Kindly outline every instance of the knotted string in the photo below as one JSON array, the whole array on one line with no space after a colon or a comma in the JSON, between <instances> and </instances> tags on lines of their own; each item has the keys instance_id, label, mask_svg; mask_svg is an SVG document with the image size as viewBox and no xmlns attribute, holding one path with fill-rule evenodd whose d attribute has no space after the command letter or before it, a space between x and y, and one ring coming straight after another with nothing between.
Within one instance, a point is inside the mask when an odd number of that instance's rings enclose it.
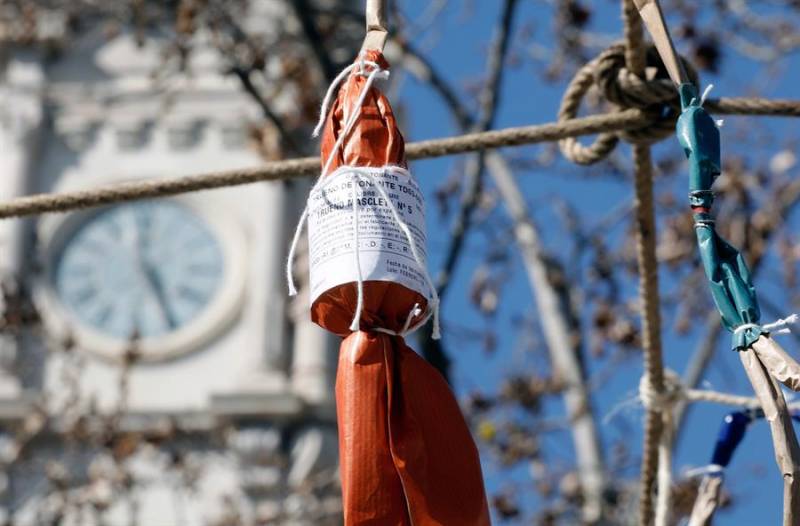
<instances>
[{"instance_id":1,"label":"knotted string","mask_svg":"<svg viewBox=\"0 0 800 526\"><path fill-rule=\"evenodd\" d=\"M671 470L672 458L672 444L674 436L673 407L684 395L684 389L677 374L670 370L664 370L664 392L657 391L652 384L650 377L646 374L641 377L639 388L639 398L646 409L660 412L663 428L658 444L658 492L656 501L655 520L655 526L665 526L669 523L671 503L672 474Z\"/></svg>"},{"instance_id":2,"label":"knotted string","mask_svg":"<svg viewBox=\"0 0 800 526\"><path fill-rule=\"evenodd\" d=\"M312 190L309 200L314 194L324 192L327 187L342 178L350 178L352 190L353 227L354 263L357 273L358 296L356 310L350 329L357 332L360 328L360 319L363 309L363 276L360 261L358 189L360 181L365 181L374 187L387 204L393 219L406 238L413 258L424 277L432 296L426 316L412 326L410 321L419 314L419 305L415 304L410 313L402 330L398 332L382 328L374 329L380 332L404 336L417 329L433 316L432 338L440 339L439 298L425 261L419 252L411 230L401 217L394 203L386 191L374 177L388 172L405 177L412 177L405 168L395 166L379 167L364 167L342 166L330 175L319 181ZM307 219L307 205L296 232L301 232ZM289 269L290 277L293 261L289 259ZM294 251L290 249L290 258ZM294 286L290 280L290 289Z\"/></svg>"},{"instance_id":3,"label":"knotted string","mask_svg":"<svg viewBox=\"0 0 800 526\"><path fill-rule=\"evenodd\" d=\"M364 75L365 66L369 66L374 71L384 71L386 75L382 78L388 78L390 72L382 70L378 63L371 61L361 60L344 68L334 79L328 89L321 105L320 116L316 125L312 133L312 137L316 138L320 135L331 106L333 99L336 94L336 89L349 75L356 67L360 68L360 74Z\"/></svg>"},{"instance_id":4,"label":"knotted string","mask_svg":"<svg viewBox=\"0 0 800 526\"><path fill-rule=\"evenodd\" d=\"M317 189L330 168L337 152L341 147L346 137L349 133L360 115L363 103L376 77L388 78L390 71L382 70L377 63L362 60L346 67L334 80L330 85L322 104L319 121L312 134L315 138L320 132L330 110L331 102L339 85L356 67L360 67L362 74L366 65L373 67L360 94L353 112L346 121L344 129L335 143L328 158L325 163L320 175L310 193L311 195ZM308 205L307 203L302 212L291 243L286 266L286 276L290 296L296 296L297 292L293 275L293 264L300 237L308 215Z\"/></svg>"},{"instance_id":5,"label":"knotted string","mask_svg":"<svg viewBox=\"0 0 800 526\"><path fill-rule=\"evenodd\" d=\"M757 328L763 329L764 331L775 335L784 334L788 334L792 332L790 325L796 324L800 318L798 314L794 313L784 318L779 319L774 322L767 324L747 323L740 325L733 330L734 334L737 334L746 330Z\"/></svg>"},{"instance_id":6,"label":"knotted string","mask_svg":"<svg viewBox=\"0 0 800 526\"><path fill-rule=\"evenodd\" d=\"M326 120L336 89L341 82L358 67L363 76L366 66L372 68L355 104L355 110L347 119L344 127L323 167L321 174L310 191L309 198L319 192L323 192L327 186L342 177L351 177L352 191L354 262L357 275L357 303L353 320L350 327L352 331L360 331L360 321L364 302L363 277L360 260L358 186L359 180L365 180L377 190L386 202L398 227L402 230L407 240L414 259L423 274L432 296L426 316L412 326L411 321L420 314L419 304L415 304L408 316L402 330L398 332L376 327L376 331L403 336L417 329L433 316L432 339L440 339L439 308L439 298L426 264L420 255L411 231L400 216L394 203L381 185L378 184L374 177L390 171L406 177L412 177L404 168L393 166L376 168L366 167L342 166L328 177L328 172L338 151L360 116L363 104L376 78L388 78L390 72L382 69L376 62L361 60L345 68L334 80L328 90L322 104L319 121L313 132L313 136L318 136ZM290 297L297 294L293 276L293 263L303 228L308 219L308 200L299 221L290 247L286 269L286 275Z\"/></svg>"},{"instance_id":7,"label":"knotted string","mask_svg":"<svg viewBox=\"0 0 800 526\"><path fill-rule=\"evenodd\" d=\"M704 90L700 98L700 102L699 106L703 107L710 93L714 89L714 84L710 82ZM722 128L724 124L724 119L714 119L714 123L716 124L717 128ZM693 99L690 103L691 104L697 99Z\"/></svg>"}]
</instances>

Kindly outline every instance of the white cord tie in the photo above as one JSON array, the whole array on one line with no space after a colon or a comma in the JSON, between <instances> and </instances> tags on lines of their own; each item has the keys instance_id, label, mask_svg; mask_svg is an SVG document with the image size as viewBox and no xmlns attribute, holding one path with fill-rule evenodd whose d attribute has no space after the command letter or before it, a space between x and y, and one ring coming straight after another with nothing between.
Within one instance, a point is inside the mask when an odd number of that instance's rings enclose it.
<instances>
[{"instance_id":1,"label":"white cord tie","mask_svg":"<svg viewBox=\"0 0 800 526\"><path fill-rule=\"evenodd\" d=\"M419 306L419 303L415 303L411 311L409 312L405 322L401 331L393 331L389 329L381 328L379 327L374 329L375 331L384 333L392 335L404 337L409 331L413 318L414 318L422 314L422 310Z\"/></svg>"},{"instance_id":2,"label":"white cord tie","mask_svg":"<svg viewBox=\"0 0 800 526\"><path fill-rule=\"evenodd\" d=\"M657 391L652 384L649 375L645 373L641 378L639 386L639 397L646 409L660 412L663 427L658 445L658 455L657 484L658 490L655 513L655 526L666 526L669 522L671 513L672 459L672 444L674 432L673 413L673 407L678 401L686 396L686 389L680 381L680 377L673 370L665 369L663 373L663 391Z\"/></svg>"},{"instance_id":3,"label":"white cord tie","mask_svg":"<svg viewBox=\"0 0 800 526\"><path fill-rule=\"evenodd\" d=\"M354 69L359 68L358 74L363 75L367 75L366 70L366 66L373 68L373 72L380 72L381 78L388 78L389 72L380 68L379 64L372 61L360 60L343 69L334 79L328 89L322 103L319 119L312 133L312 137L319 137L330 109L331 104L335 95L338 87Z\"/></svg>"},{"instance_id":4,"label":"white cord tie","mask_svg":"<svg viewBox=\"0 0 800 526\"><path fill-rule=\"evenodd\" d=\"M342 166L330 175L318 181L311 191L309 198L319 192L324 192L327 187L342 178L350 178L352 190L351 203L353 214L353 227L352 231L354 251L354 262L357 278L357 303L350 330L355 331L360 330L360 320L363 309L364 292L363 287L363 276L360 261L359 222L358 189L360 180L369 183L380 195L386 203L396 224L404 234L414 260L424 277L432 296L427 311L427 315L412 326L410 321L419 314L419 304L414 305L401 332L378 328L373 329L381 332L403 336L418 329L432 316L433 321L432 339L440 339L439 304L439 297L425 261L420 254L413 236L408 226L402 219L394 203L384 188L376 181L375 176L388 172L407 177L412 177L407 169L395 166L379 167L364 167ZM308 205L307 205L296 230L290 253L287 269L287 277L291 294L296 291L292 277L293 273L293 258L300 235L308 217Z\"/></svg>"},{"instance_id":5,"label":"white cord tie","mask_svg":"<svg viewBox=\"0 0 800 526\"><path fill-rule=\"evenodd\" d=\"M376 168L366 167L342 166L328 176L328 172L337 153L360 116L362 107L371 87L377 78L389 78L389 71L381 69L380 64L362 59L346 67L332 82L323 101L318 122L313 133L314 137L318 136L324 125L337 88L342 81L358 67L358 73L367 77L352 114L346 118L345 126L334 145L317 181L310 191L309 198L317 192L324 192L325 188L343 176L351 179L352 193L354 261L357 275L357 303L350 331L360 331L360 320L364 304L363 276L360 261L358 189L359 181L364 180L373 186L380 194L387 204L397 225L402 231L407 240L414 259L424 276L431 294L426 316L411 327L411 320L421 314L419 305L415 304L408 316L402 330L398 332L376 327L375 331L402 336L419 328L432 316L433 320L432 339L440 339L439 308L439 298L426 264L417 250L416 243L407 225L401 218L394 203L389 197L384 188L375 180L375 176L388 172L394 172L407 177L412 177L406 169L394 166ZM286 276L290 296L295 296L297 292L293 276L293 263L303 228L307 221L309 206L307 201L294 234L289 252L286 270ZM373 69L366 74L367 67Z\"/></svg>"},{"instance_id":6,"label":"white cord tie","mask_svg":"<svg viewBox=\"0 0 800 526\"><path fill-rule=\"evenodd\" d=\"M735 328L733 332L734 334L738 334L746 330L758 328L775 335L782 334L788 334L792 332L790 325L796 324L800 320L800 316L796 313L771 323L762 325L754 323L749 323L743 324Z\"/></svg>"},{"instance_id":7,"label":"white cord tie","mask_svg":"<svg viewBox=\"0 0 800 526\"><path fill-rule=\"evenodd\" d=\"M713 89L715 84L711 83L706 87L701 96L700 103L701 108L705 103L708 97L708 96Z\"/></svg>"},{"instance_id":8,"label":"white cord tie","mask_svg":"<svg viewBox=\"0 0 800 526\"><path fill-rule=\"evenodd\" d=\"M720 465L716 464L709 464L709 465L697 467L686 471L683 475L687 478L695 478L703 476L713 476L711 477L722 476L724 473L724 467Z\"/></svg>"},{"instance_id":9,"label":"white cord tie","mask_svg":"<svg viewBox=\"0 0 800 526\"><path fill-rule=\"evenodd\" d=\"M686 397L686 391L676 372L665 368L663 378L664 390L660 392L654 388L648 374L645 374L641 377L639 385L639 398L643 406L647 409L664 413L671 410L675 403Z\"/></svg>"},{"instance_id":10,"label":"white cord tie","mask_svg":"<svg viewBox=\"0 0 800 526\"><path fill-rule=\"evenodd\" d=\"M364 72L364 66L368 65L375 68L369 74L362 90L356 103L355 110L347 119L343 130L335 143L318 179L312 189L312 193L320 184L322 180L327 174L338 151L360 115L360 111L366 97L376 78L388 78L390 72L381 69L377 63L362 60L347 67L335 78L328 90L323 102L318 123L312 135L316 137L320 132L328 115L335 91L338 86L355 67L359 66ZM294 282L293 269L293 263L301 234L308 215L308 205L306 205L301 215L292 240L287 260L286 273L289 295L296 296L297 290Z\"/></svg>"},{"instance_id":11,"label":"white cord tie","mask_svg":"<svg viewBox=\"0 0 800 526\"><path fill-rule=\"evenodd\" d=\"M704 105L706 101L708 96L714 87L714 84L709 84L705 89L702 94L700 100L700 108ZM717 128L722 128L724 124L724 119L715 119L714 122Z\"/></svg>"}]
</instances>

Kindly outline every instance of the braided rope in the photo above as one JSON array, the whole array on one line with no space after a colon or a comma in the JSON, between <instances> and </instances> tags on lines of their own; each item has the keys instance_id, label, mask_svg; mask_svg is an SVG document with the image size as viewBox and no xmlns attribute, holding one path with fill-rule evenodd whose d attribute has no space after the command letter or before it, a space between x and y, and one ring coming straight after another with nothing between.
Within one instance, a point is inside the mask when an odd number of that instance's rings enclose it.
<instances>
[{"instance_id":1,"label":"braided rope","mask_svg":"<svg viewBox=\"0 0 800 526\"><path fill-rule=\"evenodd\" d=\"M613 133L609 132L601 134L594 142L586 147L573 138L562 139L559 145L564 155L570 160L578 164L594 164L608 156L621 139L634 144L651 144L672 135L680 107L677 91L663 69L657 67L660 61L654 47L648 45L643 52L644 67L657 73L651 78L643 78L644 70L638 75L626 66L626 44L614 44L580 69L568 86L563 96L558 116L560 123L576 117L583 99L592 87L597 88L604 98L618 110L633 108L641 110L649 120L648 125ZM685 59L684 66L693 82L697 80L697 73Z\"/></svg>"},{"instance_id":2,"label":"braided rope","mask_svg":"<svg viewBox=\"0 0 800 526\"><path fill-rule=\"evenodd\" d=\"M266 163L258 168L214 172L178 177L168 177L133 181L78 191L46 193L14 198L0 204L0 219L75 210L137 200L164 197L211 189L319 175L320 159L313 157ZM575 142L575 153L565 152L566 157L579 164L591 164L608 155L619 140L613 132L634 132L652 123L652 115L639 109L630 109L578 118L564 118L557 122L465 134L444 138L409 143L406 147L407 158L414 160L452 155L488 149L556 141L582 136L599 134L612 144L605 146L606 152L581 158L584 147ZM706 105L721 114L780 116L800 116L800 100L771 100L756 98L725 98L707 101ZM576 114L582 95L564 98L567 104L573 104Z\"/></svg>"},{"instance_id":3,"label":"braided rope","mask_svg":"<svg viewBox=\"0 0 800 526\"><path fill-rule=\"evenodd\" d=\"M584 146L574 137L568 137L559 141L559 146L564 156L571 161L577 164L586 165L593 164L607 157L620 141L616 134L605 131L598 136L589 146ZM594 72L597 66L597 58L587 64L579 70L568 85L562 98L562 102L558 114L558 121L563 123L568 122L576 117L583 98L595 82Z\"/></svg>"},{"instance_id":4,"label":"braided rope","mask_svg":"<svg viewBox=\"0 0 800 526\"><path fill-rule=\"evenodd\" d=\"M730 98L708 99L704 105L709 111L719 114L727 114L773 116L787 116L800 117L800 105L793 101L787 100L773 100L757 97L749 98Z\"/></svg>"},{"instance_id":5,"label":"braided rope","mask_svg":"<svg viewBox=\"0 0 800 526\"><path fill-rule=\"evenodd\" d=\"M642 311L642 336L644 360L644 370L656 393L664 392L664 381L661 342L661 328L657 265L655 253L656 241L655 216L653 202L651 147L641 144L636 144L633 152L635 176L635 217L637 260L639 269L639 299ZM641 474L640 525L647 526L651 525L653 513L652 493L658 468L659 444L663 433L670 431L664 429L663 418L667 413L654 406L646 412ZM660 490L659 495L663 496L664 492Z\"/></svg>"},{"instance_id":6,"label":"braided rope","mask_svg":"<svg viewBox=\"0 0 800 526\"><path fill-rule=\"evenodd\" d=\"M633 152L635 193L635 220L637 263L639 270L639 295L642 312L642 335L645 377L651 390L658 397L666 397L662 355L660 307L658 284L658 265L656 257L656 231L653 198L653 170L649 140L642 139L634 142ZM672 442L671 413L666 403L659 407L654 405L647 408L645 423L640 482L639 526L649 526L655 517L657 526L666 526L670 497L670 467ZM645 74L646 56L644 48L642 23L637 10L632 0L622 0L625 38L624 57L625 66L630 73L641 78ZM652 495L657 473L659 480L658 506L654 511ZM638 90L639 100L645 101L649 100L643 91ZM653 100L667 95L654 89Z\"/></svg>"},{"instance_id":7,"label":"braided rope","mask_svg":"<svg viewBox=\"0 0 800 526\"><path fill-rule=\"evenodd\" d=\"M257 168L214 172L181 177L161 178L127 182L102 187L70 192L36 194L12 199L0 204L0 219L87 208L129 201L170 196L191 192L267 181L284 180L320 174L320 159L315 157L267 163ZM647 120L638 109L571 120L564 123L552 123L465 134L452 137L411 143L406 145L406 155L410 160L444 156L486 149L554 141L570 136L590 135L607 130L621 130L646 124Z\"/></svg>"},{"instance_id":8,"label":"braided rope","mask_svg":"<svg viewBox=\"0 0 800 526\"><path fill-rule=\"evenodd\" d=\"M693 403L698 402L705 402L742 408L753 408L760 407L760 403L756 397L737 395L711 390L688 388L683 384L679 375L670 369L663 369L663 390L657 391L654 387L648 375L644 374L640 379L639 392L639 398L645 408L663 411L672 410L676 404L682 401Z\"/></svg>"}]
</instances>

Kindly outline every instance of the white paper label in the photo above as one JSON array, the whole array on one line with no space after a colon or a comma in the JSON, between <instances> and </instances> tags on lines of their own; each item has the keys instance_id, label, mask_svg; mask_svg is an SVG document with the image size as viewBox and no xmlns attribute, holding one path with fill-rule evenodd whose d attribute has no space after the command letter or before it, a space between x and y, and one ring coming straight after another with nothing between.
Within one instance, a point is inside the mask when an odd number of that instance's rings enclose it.
<instances>
[{"instance_id":1,"label":"white paper label","mask_svg":"<svg viewBox=\"0 0 800 526\"><path fill-rule=\"evenodd\" d=\"M359 259L363 281L376 280L398 282L430 299L431 294L424 270L416 262L405 234L397 223L385 198L373 185L373 181L382 187L411 233L423 265L426 264L426 236L424 200L417 184L412 175L395 170L371 170L371 181L340 169L333 180L309 196L308 225L310 268L311 304L327 290L342 284L358 281L355 263L352 196L353 184L357 184L359 248Z\"/></svg>"}]
</instances>

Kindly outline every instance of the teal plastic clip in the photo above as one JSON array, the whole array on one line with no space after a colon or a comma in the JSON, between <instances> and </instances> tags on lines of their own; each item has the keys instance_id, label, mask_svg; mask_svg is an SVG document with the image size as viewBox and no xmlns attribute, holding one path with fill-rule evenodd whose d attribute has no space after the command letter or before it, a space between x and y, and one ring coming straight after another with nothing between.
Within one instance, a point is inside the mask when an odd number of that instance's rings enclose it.
<instances>
[{"instance_id":1,"label":"teal plastic clip","mask_svg":"<svg viewBox=\"0 0 800 526\"><path fill-rule=\"evenodd\" d=\"M717 124L703 107L696 86L685 82L679 86L682 112L677 122L676 131L678 139L689 161L689 200L692 210L699 249L705 272L710 284L711 293L722 319L723 326L732 333L732 350L745 350L763 334L769 333L759 325L760 315L755 289L752 284L750 272L741 254L717 234L711 212L714 196L711 188L714 181L721 173L720 135Z\"/></svg>"}]
</instances>

